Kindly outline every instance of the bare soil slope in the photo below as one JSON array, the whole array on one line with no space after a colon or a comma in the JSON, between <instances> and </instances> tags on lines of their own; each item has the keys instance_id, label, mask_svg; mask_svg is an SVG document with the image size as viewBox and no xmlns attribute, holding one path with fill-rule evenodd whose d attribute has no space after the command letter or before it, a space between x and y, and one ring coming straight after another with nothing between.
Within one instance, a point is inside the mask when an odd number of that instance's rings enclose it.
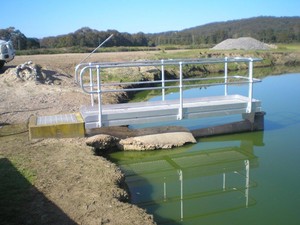
<instances>
[{"instance_id":1,"label":"bare soil slope","mask_svg":"<svg viewBox=\"0 0 300 225\"><path fill-rule=\"evenodd\" d=\"M85 224L89 225L96 224L154 224L153 218L137 207L125 202L130 198L124 188L124 177L117 167L103 158L94 155L92 149L85 145L84 139L67 139L29 140L26 123L30 115L50 115L78 111L80 105L85 104L89 101L89 96L85 95L74 83L73 75L74 67L85 55L81 54L66 54L62 55L18 56L0 72L0 163L11 162L20 174L32 177L30 188L21 187L19 191L27 196L25 201L15 202L19 206L11 205L15 212L0 213L0 221L9 224ZM29 61L40 65L42 72L51 81L47 84L28 79L22 80L16 78L12 71L16 66ZM128 60L137 57L137 53L129 53L119 54L117 59L115 53L96 54L100 58L94 60L106 61L111 60ZM0 205L1 210L8 207ZM13 217L9 217L8 213L13 213ZM0 173L5 174L5 170Z\"/></svg>"},{"instance_id":2,"label":"bare soil slope","mask_svg":"<svg viewBox=\"0 0 300 225\"><path fill-rule=\"evenodd\" d=\"M52 115L60 113L70 113L79 110L80 105L88 104L90 100L89 96L85 94L74 82L74 74L75 66L88 54L61 54L57 55L44 55L18 56L3 68L0 72L0 123L21 123L27 120L30 115ZM15 67L29 61L40 66L42 71L50 82L46 84L42 84L33 80L27 80L23 81L17 78L14 73ZM146 58L154 52L122 52L120 53L96 53L88 60L95 61L115 61L136 60L142 58ZM108 100L113 102L113 99Z\"/></svg>"}]
</instances>

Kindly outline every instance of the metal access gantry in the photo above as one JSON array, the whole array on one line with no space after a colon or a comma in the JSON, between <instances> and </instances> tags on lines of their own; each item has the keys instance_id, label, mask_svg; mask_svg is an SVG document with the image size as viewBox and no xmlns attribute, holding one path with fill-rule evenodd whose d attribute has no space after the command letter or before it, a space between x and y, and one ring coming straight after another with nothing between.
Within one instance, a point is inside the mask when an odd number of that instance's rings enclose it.
<instances>
[{"instance_id":1,"label":"metal access gantry","mask_svg":"<svg viewBox=\"0 0 300 225\"><path fill-rule=\"evenodd\" d=\"M174 59L151 60L143 61L119 62L85 63L81 63L76 66L75 71L75 81L79 84L83 91L91 96L91 105L81 107L81 114L85 121L86 128L92 128L104 126L126 125L138 123L155 122L214 116L230 115L235 114L242 114L249 118L254 117L254 112L261 112L261 102L253 98L253 83L261 81L253 77L253 63L263 60L259 58L231 57L223 58ZM118 82L104 83L101 78L103 71L109 68L128 68L131 67L135 68L148 67L155 67L160 69L161 80L126 82ZM161 101L157 102L125 103L121 104L107 105L102 105L102 94L112 92L146 91L144 90L161 90ZM196 65L198 64L206 65L209 64L224 64L224 76L183 78L183 66L188 65ZM216 85L224 85L224 95L201 98L185 99L182 94L185 88L214 86ZM237 75L228 76L228 63L248 63L248 76ZM248 84L248 96L232 95L228 95L228 85ZM176 79L165 79L165 68L169 66L178 66L178 71L179 77ZM166 90L177 88L180 96L177 100L165 100ZM134 87L132 88L115 88L123 85ZM109 90L104 86L110 86Z\"/></svg>"}]
</instances>

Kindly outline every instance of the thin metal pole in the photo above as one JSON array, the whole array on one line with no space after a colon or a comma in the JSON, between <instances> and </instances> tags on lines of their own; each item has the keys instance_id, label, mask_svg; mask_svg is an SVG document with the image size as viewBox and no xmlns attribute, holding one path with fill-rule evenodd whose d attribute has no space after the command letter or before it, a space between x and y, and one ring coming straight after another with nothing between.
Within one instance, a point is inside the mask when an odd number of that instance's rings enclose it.
<instances>
[{"instance_id":1,"label":"thin metal pole","mask_svg":"<svg viewBox=\"0 0 300 225\"><path fill-rule=\"evenodd\" d=\"M112 33L109 37L100 44L99 43L98 47L95 48L87 57L82 60L81 61L79 64L83 63L86 59L87 59L99 48L113 36L113 35Z\"/></svg>"},{"instance_id":2,"label":"thin metal pole","mask_svg":"<svg viewBox=\"0 0 300 225\"><path fill-rule=\"evenodd\" d=\"M162 101L165 101L165 87L164 89L165 85L165 81L164 66L164 61L162 58L161 62L162 66L161 64L161 72L162 86Z\"/></svg>"},{"instance_id":3,"label":"thin metal pole","mask_svg":"<svg viewBox=\"0 0 300 225\"><path fill-rule=\"evenodd\" d=\"M228 61L227 63L228 58L226 56L225 58L224 70L225 84L225 91L224 95L227 96L228 94L228 84L227 86L228 78Z\"/></svg>"},{"instance_id":4,"label":"thin metal pole","mask_svg":"<svg viewBox=\"0 0 300 225\"><path fill-rule=\"evenodd\" d=\"M92 93L93 89L93 81L92 68L90 67L89 69L90 81L90 90ZM94 97L93 92L90 97L91 97L91 105L94 106ZM90 65L91 66L91 63L89 63L89 67Z\"/></svg>"},{"instance_id":5,"label":"thin metal pole","mask_svg":"<svg viewBox=\"0 0 300 225\"><path fill-rule=\"evenodd\" d=\"M97 85L98 91L97 89L98 97L98 127L102 127L102 107L101 90L101 85L100 70L100 66L97 66Z\"/></svg>"},{"instance_id":6,"label":"thin metal pole","mask_svg":"<svg viewBox=\"0 0 300 225\"><path fill-rule=\"evenodd\" d=\"M180 78L179 83L179 107L178 116L178 120L182 120L183 118L183 81L182 66L182 62L179 62L179 74Z\"/></svg>"}]
</instances>

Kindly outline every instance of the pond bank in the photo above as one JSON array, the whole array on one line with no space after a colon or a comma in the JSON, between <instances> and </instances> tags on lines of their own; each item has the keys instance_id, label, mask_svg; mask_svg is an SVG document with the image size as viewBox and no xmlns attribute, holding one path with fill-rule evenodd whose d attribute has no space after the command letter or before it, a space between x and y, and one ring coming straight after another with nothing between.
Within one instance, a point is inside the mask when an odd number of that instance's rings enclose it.
<instances>
[{"instance_id":1,"label":"pond bank","mask_svg":"<svg viewBox=\"0 0 300 225\"><path fill-rule=\"evenodd\" d=\"M86 146L83 138L28 140L28 133L26 123L17 125L1 125L0 130L0 177L1 189L0 220L5 224L80 224L88 225L99 224L143 224L151 225L155 224L152 216L146 214L144 210L128 203L130 197L126 189L125 178L118 167L104 158L95 155L90 147ZM12 179L5 179L9 175Z\"/></svg>"}]
</instances>

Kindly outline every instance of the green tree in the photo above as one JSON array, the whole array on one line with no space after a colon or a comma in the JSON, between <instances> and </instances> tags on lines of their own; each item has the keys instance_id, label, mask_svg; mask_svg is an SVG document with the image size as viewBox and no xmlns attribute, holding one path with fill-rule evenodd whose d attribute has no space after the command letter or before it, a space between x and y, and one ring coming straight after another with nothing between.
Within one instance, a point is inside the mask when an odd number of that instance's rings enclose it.
<instances>
[{"instance_id":1,"label":"green tree","mask_svg":"<svg viewBox=\"0 0 300 225\"><path fill-rule=\"evenodd\" d=\"M40 43L38 39L36 38L27 38L27 45L26 43L27 49L33 49L40 48Z\"/></svg>"},{"instance_id":2,"label":"green tree","mask_svg":"<svg viewBox=\"0 0 300 225\"><path fill-rule=\"evenodd\" d=\"M11 40L13 44L14 48L19 49L17 50L22 50L27 48L27 39L25 35L18 30L17 31L14 27L10 27L6 29L1 29L0 32L0 37L4 39L5 40Z\"/></svg>"}]
</instances>

